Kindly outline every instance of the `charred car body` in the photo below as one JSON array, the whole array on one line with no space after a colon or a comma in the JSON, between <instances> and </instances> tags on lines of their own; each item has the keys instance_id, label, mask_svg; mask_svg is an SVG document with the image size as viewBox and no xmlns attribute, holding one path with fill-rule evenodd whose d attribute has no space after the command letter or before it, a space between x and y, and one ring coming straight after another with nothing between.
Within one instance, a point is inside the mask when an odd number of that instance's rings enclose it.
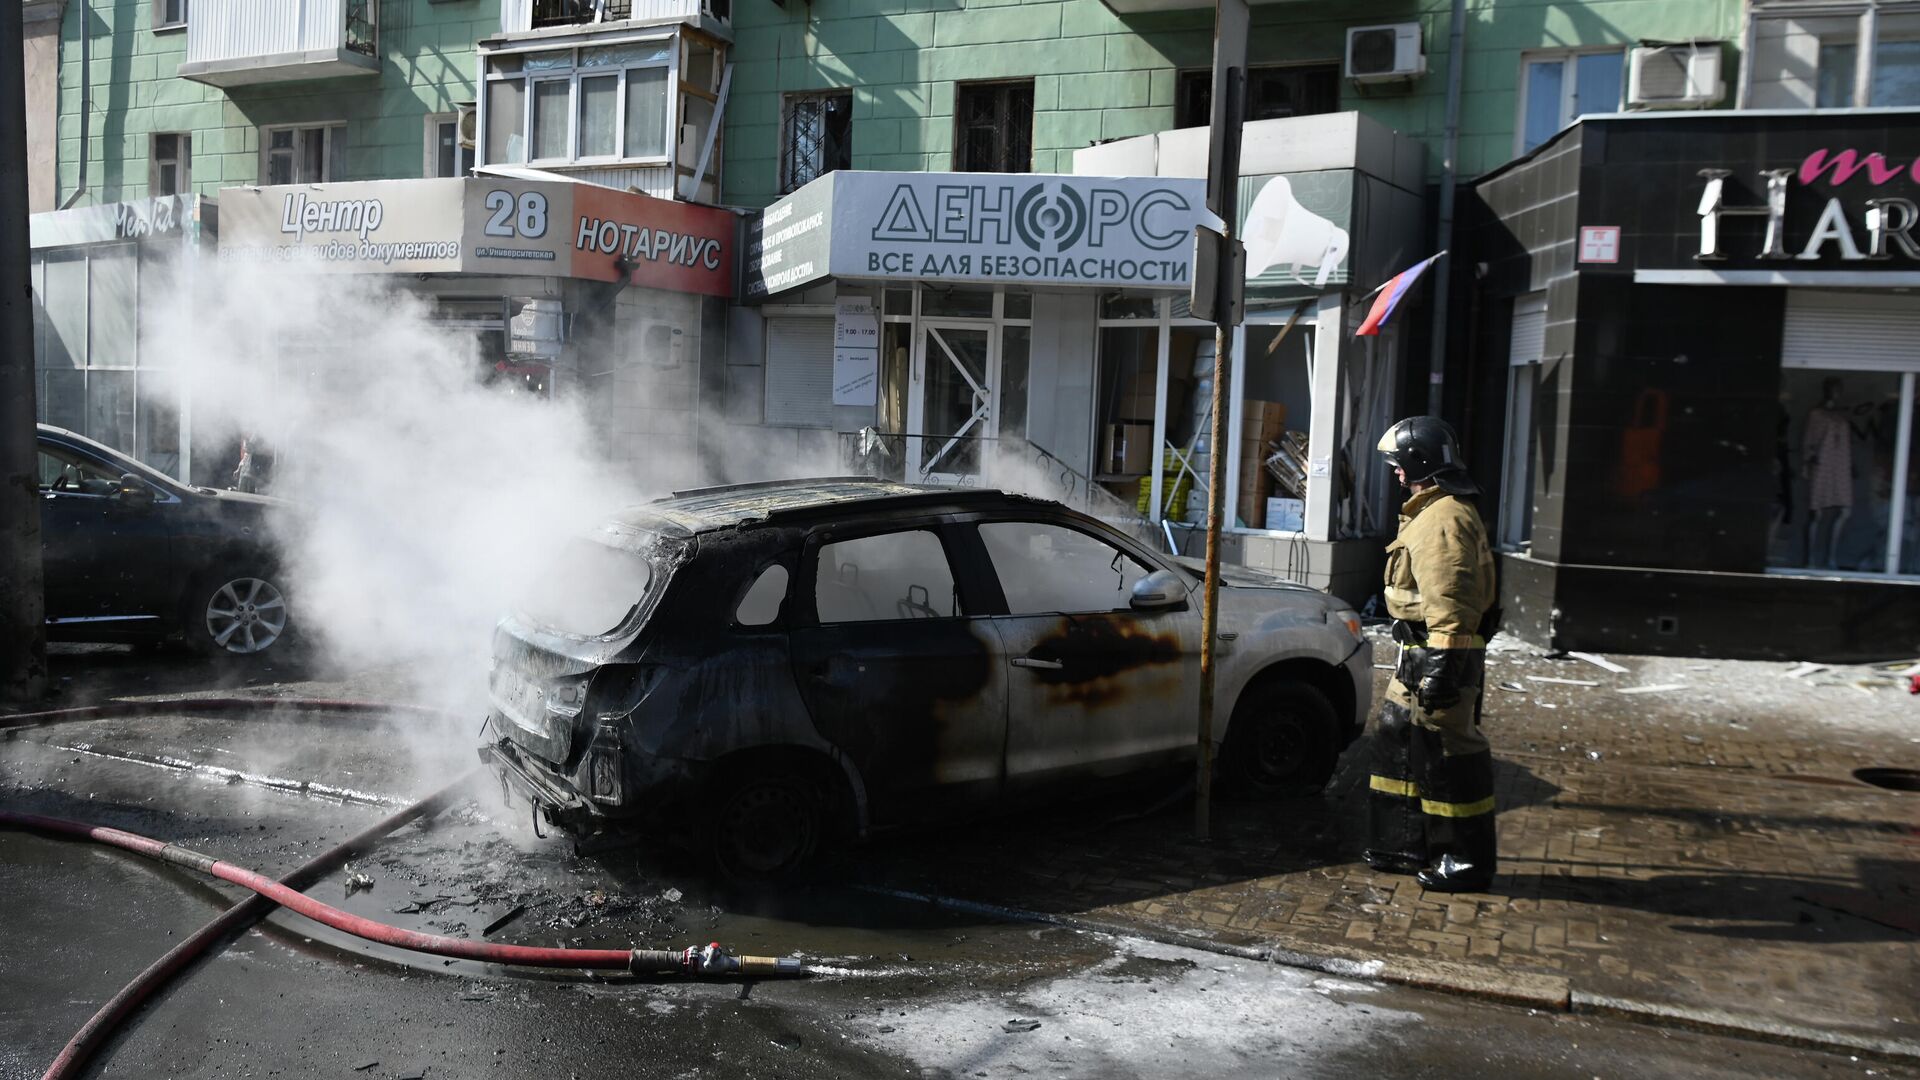
<instances>
[{"instance_id":1,"label":"charred car body","mask_svg":"<svg viewBox=\"0 0 1920 1080\"><path fill-rule=\"evenodd\" d=\"M1105 524L1052 503L981 489L924 488L858 478L771 483L687 492L625 511L557 560L564 572L496 630L482 759L547 822L581 834L643 823L699 840L727 875L771 877L799 868L827 840L1091 790L1193 762L1200 620L1198 571L1166 559ZM1370 700L1371 653L1354 614L1323 593L1244 570L1222 578L1219 778L1253 794L1313 790L1324 783L1339 752L1357 735Z\"/></svg>"}]
</instances>

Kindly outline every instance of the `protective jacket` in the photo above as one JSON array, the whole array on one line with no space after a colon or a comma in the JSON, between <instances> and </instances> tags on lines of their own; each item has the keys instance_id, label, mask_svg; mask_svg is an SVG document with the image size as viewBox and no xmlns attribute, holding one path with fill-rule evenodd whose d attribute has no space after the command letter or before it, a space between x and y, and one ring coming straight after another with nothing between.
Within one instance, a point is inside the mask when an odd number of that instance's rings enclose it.
<instances>
[{"instance_id":1,"label":"protective jacket","mask_svg":"<svg viewBox=\"0 0 1920 1080\"><path fill-rule=\"evenodd\" d=\"M1474 505L1435 486L1412 496L1402 509L1397 537L1388 545L1384 596L1388 612L1396 619L1425 626L1425 641L1412 643L1435 649L1474 649L1486 647L1479 633L1482 620L1495 601L1495 571L1484 525Z\"/></svg>"}]
</instances>

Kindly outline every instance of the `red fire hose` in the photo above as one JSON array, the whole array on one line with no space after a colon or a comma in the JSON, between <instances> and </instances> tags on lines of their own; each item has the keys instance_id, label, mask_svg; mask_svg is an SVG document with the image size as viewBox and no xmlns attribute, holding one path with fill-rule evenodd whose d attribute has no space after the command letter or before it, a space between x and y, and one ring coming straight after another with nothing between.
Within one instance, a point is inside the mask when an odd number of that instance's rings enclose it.
<instances>
[{"instance_id":1,"label":"red fire hose","mask_svg":"<svg viewBox=\"0 0 1920 1080\"><path fill-rule=\"evenodd\" d=\"M221 940L270 914L276 903L358 937L403 949L506 965L701 975L804 975L806 970L798 959L734 956L715 943L683 950L581 950L500 945L408 931L340 911L299 892L387 834L416 819L443 809L465 778L395 814L293 871L279 882L196 851L113 828L0 810L0 826L20 827L90 839L199 871L240 885L255 892L158 959L98 1010L63 1048L42 1079L60 1080L77 1074L118 1025L158 989ZM203 714L284 710L321 713L409 713L445 715L424 707L348 700L223 697L123 702L0 717L0 730L82 720L187 712Z\"/></svg>"}]
</instances>

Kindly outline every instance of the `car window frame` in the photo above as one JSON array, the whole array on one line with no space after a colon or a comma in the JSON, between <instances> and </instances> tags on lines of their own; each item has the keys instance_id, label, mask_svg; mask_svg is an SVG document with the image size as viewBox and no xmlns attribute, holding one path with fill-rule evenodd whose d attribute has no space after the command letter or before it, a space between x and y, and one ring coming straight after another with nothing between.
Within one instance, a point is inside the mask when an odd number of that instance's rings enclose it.
<instances>
[{"instance_id":1,"label":"car window frame","mask_svg":"<svg viewBox=\"0 0 1920 1080\"><path fill-rule=\"evenodd\" d=\"M148 486L155 489L157 502L179 502L190 489L145 463L100 444L98 452L90 441L77 442L49 434L43 430L37 434L37 447L52 446L89 460L118 476L131 474Z\"/></svg>"},{"instance_id":2,"label":"car window frame","mask_svg":"<svg viewBox=\"0 0 1920 1080\"><path fill-rule=\"evenodd\" d=\"M799 580L789 586L794 608L791 625L796 628L841 629L868 626L896 626L902 624L948 623L981 617L979 607L987 601L979 586L978 569L955 543L952 514L936 514L883 519L871 518L825 523L810 529L802 546ZM933 532L946 556L962 608L962 614L931 619L887 618L869 620L822 622L817 609L817 573L821 550L825 545L908 531Z\"/></svg>"},{"instance_id":3,"label":"car window frame","mask_svg":"<svg viewBox=\"0 0 1920 1080\"><path fill-rule=\"evenodd\" d=\"M785 632L791 624L796 602L795 585L800 575L792 563L790 554L783 552L755 562L734 590L727 617L728 631L743 634ZM777 565L787 571L787 581L774 618L764 624L745 624L738 620L739 611L746 597L768 570Z\"/></svg>"},{"instance_id":4,"label":"car window frame","mask_svg":"<svg viewBox=\"0 0 1920 1080\"><path fill-rule=\"evenodd\" d=\"M38 470L37 459L39 453L50 453L57 458L64 456L90 466L109 477L116 486L113 492L101 493L39 485L37 477L35 491L40 498L97 500L110 503L118 499L122 478L129 474L125 472L114 472L114 466L118 463L104 461L67 444L51 440L39 440L36 445L36 474ZM136 473L132 473L135 480L153 490L156 505L180 501L172 492L155 488Z\"/></svg>"},{"instance_id":5,"label":"car window frame","mask_svg":"<svg viewBox=\"0 0 1920 1080\"><path fill-rule=\"evenodd\" d=\"M1041 524L1067 529L1114 547L1146 568L1148 573L1175 570L1140 545L1132 542L1123 534L1095 520L1083 520L1069 515L1010 511L983 511L967 515L954 526L964 532L966 540L974 551L983 580L983 588L990 590L995 615L1002 617L1090 616L1122 613L1147 614L1125 606L1094 612L1056 612L1013 614L1006 600L1004 589L984 539L977 530L980 525L998 523Z\"/></svg>"}]
</instances>

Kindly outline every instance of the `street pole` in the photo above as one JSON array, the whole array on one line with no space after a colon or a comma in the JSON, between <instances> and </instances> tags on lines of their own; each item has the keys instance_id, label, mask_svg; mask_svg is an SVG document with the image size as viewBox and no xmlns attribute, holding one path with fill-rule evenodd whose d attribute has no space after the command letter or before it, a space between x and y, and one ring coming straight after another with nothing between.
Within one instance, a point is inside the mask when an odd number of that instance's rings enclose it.
<instances>
[{"instance_id":1,"label":"street pole","mask_svg":"<svg viewBox=\"0 0 1920 1080\"><path fill-rule=\"evenodd\" d=\"M1452 248L1457 179L1458 141L1462 95L1465 18L1465 0L1452 0L1442 171L1439 194L1436 250ZM1444 373L1448 344L1451 264L1435 271L1433 310L1431 328L1427 414L1440 417L1444 406Z\"/></svg>"},{"instance_id":2,"label":"street pole","mask_svg":"<svg viewBox=\"0 0 1920 1080\"><path fill-rule=\"evenodd\" d=\"M1209 208L1223 223L1214 272L1215 291L1213 313L1216 326L1209 461L1208 503L1202 612L1194 832L1197 840L1210 839L1210 811L1217 656L1216 652L1221 534L1225 507L1226 455L1229 446L1228 393L1232 339L1239 317L1244 270L1235 239L1241 134L1244 111L1246 52L1251 18L1246 0L1217 0L1207 196Z\"/></svg>"},{"instance_id":3,"label":"street pole","mask_svg":"<svg viewBox=\"0 0 1920 1080\"><path fill-rule=\"evenodd\" d=\"M47 679L39 497L37 489L37 451L32 299L29 272L28 193L22 4L14 3L0 10L0 328L0 477L0 620L4 625L4 672L0 672L0 698L12 703L34 702L45 694Z\"/></svg>"}]
</instances>

